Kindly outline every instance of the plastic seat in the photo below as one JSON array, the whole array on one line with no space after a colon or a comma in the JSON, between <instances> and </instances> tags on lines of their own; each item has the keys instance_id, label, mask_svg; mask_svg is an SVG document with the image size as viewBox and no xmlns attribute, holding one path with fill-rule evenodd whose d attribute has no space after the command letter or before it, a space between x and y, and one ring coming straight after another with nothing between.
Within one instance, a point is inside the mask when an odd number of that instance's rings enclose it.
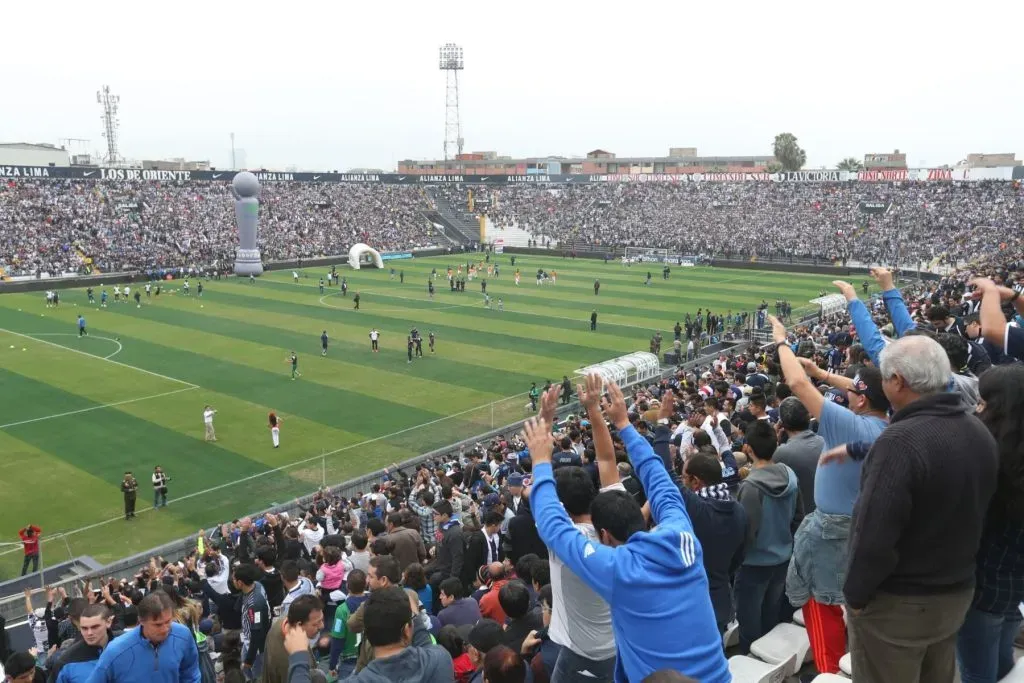
<instances>
[{"instance_id":1,"label":"plastic seat","mask_svg":"<svg viewBox=\"0 0 1024 683\"><path fill-rule=\"evenodd\" d=\"M796 624L779 624L768 633L752 643L750 653L768 663L775 664L791 660L794 664L787 670L786 675L795 675L807 658L810 652L810 644L808 635L805 629Z\"/></svg>"},{"instance_id":2,"label":"plastic seat","mask_svg":"<svg viewBox=\"0 0 1024 683\"><path fill-rule=\"evenodd\" d=\"M728 624L727 628L723 636L723 645L726 649L738 645L739 640L738 627L738 622L734 620Z\"/></svg>"},{"instance_id":3,"label":"plastic seat","mask_svg":"<svg viewBox=\"0 0 1024 683\"><path fill-rule=\"evenodd\" d=\"M820 674L813 679L811 683L849 683L851 679L838 674L826 673L824 674Z\"/></svg>"},{"instance_id":4,"label":"plastic seat","mask_svg":"<svg viewBox=\"0 0 1024 683\"><path fill-rule=\"evenodd\" d=\"M803 627L807 626L806 625L802 609L799 609L794 612L793 617L793 622Z\"/></svg>"},{"instance_id":5,"label":"plastic seat","mask_svg":"<svg viewBox=\"0 0 1024 683\"><path fill-rule=\"evenodd\" d=\"M1000 679L1000 683L1024 683L1024 659L1018 659L1012 669L1004 678Z\"/></svg>"},{"instance_id":6,"label":"plastic seat","mask_svg":"<svg viewBox=\"0 0 1024 683\"><path fill-rule=\"evenodd\" d=\"M781 683L785 680L788 670L795 665L795 658L776 664L770 664L754 658L741 655L737 655L729 658L728 663L730 672L734 683Z\"/></svg>"},{"instance_id":7,"label":"plastic seat","mask_svg":"<svg viewBox=\"0 0 1024 683\"><path fill-rule=\"evenodd\" d=\"M841 671L849 676L853 677L852 664L852 655L849 653L845 653L841 658L839 664Z\"/></svg>"}]
</instances>

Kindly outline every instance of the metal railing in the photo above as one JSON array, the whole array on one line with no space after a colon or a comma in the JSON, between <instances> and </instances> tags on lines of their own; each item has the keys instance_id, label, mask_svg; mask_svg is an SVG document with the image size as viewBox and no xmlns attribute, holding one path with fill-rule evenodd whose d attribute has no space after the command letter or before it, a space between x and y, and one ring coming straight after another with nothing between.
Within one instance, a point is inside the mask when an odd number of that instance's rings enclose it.
<instances>
[{"instance_id":1,"label":"metal railing","mask_svg":"<svg viewBox=\"0 0 1024 683\"><path fill-rule=\"evenodd\" d=\"M151 557L158 556L170 558L183 556L195 548L199 534L194 534L96 568L94 564L86 562L79 565L79 570L92 569L72 578L53 581L49 585L55 588L63 587L72 596L77 583L85 578L98 577L130 578L148 564ZM399 463L400 470L410 468L426 461L464 451L478 443L487 441L500 434L509 434L521 428L524 418L520 417L470 437L422 454ZM375 483L384 481L384 469L378 469L336 485L326 487L332 494L350 498L361 491L367 491ZM746 340L736 340L705 348L704 354L693 360L676 366L663 367L658 380L672 375L680 368L688 369L709 364L724 350L747 344ZM0 597L0 615L5 617L9 625L25 616L23 595L19 586L16 593L8 592ZM317 491L311 490L307 495L249 514L254 517L269 513L294 512L301 507L310 505ZM579 409L579 402L573 401L558 408L557 416L562 417ZM33 606L43 606L45 598L40 589L33 594ZM504 400L521 402L526 398L524 393ZM626 386L630 387L655 381L648 379ZM0 590L18 581L0 584ZM168 503L186 502L186 497ZM219 530L219 524L211 528L214 534ZM211 538L211 530L204 534ZM236 485L237 481L223 486ZM308 459L314 461L323 456ZM47 569L41 565L40 571ZM41 577L35 576L33 582Z\"/></svg>"}]
</instances>

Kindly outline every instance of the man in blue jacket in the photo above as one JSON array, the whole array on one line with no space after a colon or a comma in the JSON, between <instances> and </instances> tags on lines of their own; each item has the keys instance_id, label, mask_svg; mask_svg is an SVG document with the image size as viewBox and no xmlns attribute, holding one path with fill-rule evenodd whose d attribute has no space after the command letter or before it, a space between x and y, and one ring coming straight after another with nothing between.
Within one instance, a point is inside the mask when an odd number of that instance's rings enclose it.
<instances>
[{"instance_id":1,"label":"man in blue jacket","mask_svg":"<svg viewBox=\"0 0 1024 683\"><path fill-rule=\"evenodd\" d=\"M725 683L731 680L716 624L700 548L680 493L648 442L631 426L622 392L616 384L609 382L606 415L619 432L649 500L652 515L658 526L648 533L639 504L624 491L600 492L591 505L591 520L601 542L590 541L572 523L558 499L551 462L552 450L551 426L536 418L525 425L533 466L534 483L530 495L539 534L552 552L610 606L617 651L615 681L639 681L662 668L682 672L705 683Z\"/></svg>"},{"instance_id":2,"label":"man in blue jacket","mask_svg":"<svg viewBox=\"0 0 1024 683\"><path fill-rule=\"evenodd\" d=\"M138 605L139 627L128 631L111 642L101 655L87 683L201 683L201 677L198 660L198 649L194 637L187 627L174 621L174 603L166 592L158 590L147 595Z\"/></svg>"}]
</instances>

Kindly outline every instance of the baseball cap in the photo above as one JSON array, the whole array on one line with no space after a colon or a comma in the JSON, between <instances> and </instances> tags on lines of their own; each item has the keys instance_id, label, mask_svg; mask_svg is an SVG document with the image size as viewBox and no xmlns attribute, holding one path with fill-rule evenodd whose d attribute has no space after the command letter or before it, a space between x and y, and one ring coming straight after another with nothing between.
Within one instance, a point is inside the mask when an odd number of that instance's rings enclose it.
<instances>
[{"instance_id":1,"label":"baseball cap","mask_svg":"<svg viewBox=\"0 0 1024 683\"><path fill-rule=\"evenodd\" d=\"M746 367L748 372L756 372L757 368L757 364L754 362L749 362Z\"/></svg>"},{"instance_id":2,"label":"baseball cap","mask_svg":"<svg viewBox=\"0 0 1024 683\"><path fill-rule=\"evenodd\" d=\"M500 496L496 493L492 493L485 495L481 504L485 507L492 507L498 505L500 502Z\"/></svg>"},{"instance_id":3,"label":"baseball cap","mask_svg":"<svg viewBox=\"0 0 1024 683\"><path fill-rule=\"evenodd\" d=\"M503 630L501 625L494 620L485 618L480 620L468 630L464 638L467 642L483 654L485 654L502 643Z\"/></svg>"},{"instance_id":4,"label":"baseball cap","mask_svg":"<svg viewBox=\"0 0 1024 683\"><path fill-rule=\"evenodd\" d=\"M515 486L519 487L523 486L523 482L524 478L522 474L514 473L509 476L509 486Z\"/></svg>"},{"instance_id":5,"label":"baseball cap","mask_svg":"<svg viewBox=\"0 0 1024 683\"><path fill-rule=\"evenodd\" d=\"M883 390L881 372L873 366L863 366L853 379L853 386L849 391L866 397L873 408L883 411L889 411L890 403Z\"/></svg>"}]
</instances>

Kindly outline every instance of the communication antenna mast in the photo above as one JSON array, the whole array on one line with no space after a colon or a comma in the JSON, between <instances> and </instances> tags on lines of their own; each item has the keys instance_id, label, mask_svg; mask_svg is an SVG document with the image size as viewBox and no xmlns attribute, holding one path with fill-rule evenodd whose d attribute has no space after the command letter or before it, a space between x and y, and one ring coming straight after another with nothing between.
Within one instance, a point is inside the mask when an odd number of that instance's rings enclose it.
<instances>
[{"instance_id":1,"label":"communication antenna mast","mask_svg":"<svg viewBox=\"0 0 1024 683\"><path fill-rule=\"evenodd\" d=\"M118 138L119 122L118 115L120 96L111 94L109 86L105 85L97 93L97 103L101 105L103 112L101 119L103 123L103 136L107 142L107 153L104 161L111 165L115 165L121 161L118 149Z\"/></svg>"},{"instance_id":2,"label":"communication antenna mast","mask_svg":"<svg viewBox=\"0 0 1024 683\"><path fill-rule=\"evenodd\" d=\"M461 128L459 106L459 96L458 73L464 69L463 48L453 43L446 43L439 49L439 69L446 72L446 101L444 159L446 161L462 153L464 143L461 133Z\"/></svg>"}]
</instances>

